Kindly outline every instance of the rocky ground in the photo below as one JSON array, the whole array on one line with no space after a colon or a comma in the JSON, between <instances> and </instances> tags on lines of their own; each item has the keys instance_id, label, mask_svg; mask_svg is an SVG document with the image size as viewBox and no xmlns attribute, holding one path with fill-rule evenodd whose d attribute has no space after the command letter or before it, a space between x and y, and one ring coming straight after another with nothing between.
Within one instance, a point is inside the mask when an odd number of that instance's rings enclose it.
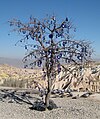
<instances>
[{"instance_id":1,"label":"rocky ground","mask_svg":"<svg viewBox=\"0 0 100 119\"><path fill-rule=\"evenodd\" d=\"M87 98L79 98L82 93L84 92L78 93L80 92L74 92L73 94L74 96L72 97L80 96L76 99L73 99L69 97L59 98L60 97L52 98L52 99L56 104L59 108L51 110L52 111L42 111L44 112L34 110L30 110L29 107L32 107L29 105L24 103L20 104L16 103L17 102L9 103L6 101L2 102L4 101L0 100L0 119L42 119L40 118L45 119L100 119L100 94L94 94ZM24 77L29 78L29 77L32 78L38 79L36 78L37 76L38 70L36 70L33 72L32 70L20 69L12 67L10 67L7 65L2 65L4 66L0 66L0 78L2 83L2 79L3 79L7 78L12 77L16 79L23 79ZM34 100L36 96L34 93ZM40 74L41 76L41 73Z\"/></svg>"},{"instance_id":2,"label":"rocky ground","mask_svg":"<svg viewBox=\"0 0 100 119\"><path fill-rule=\"evenodd\" d=\"M14 102L15 103L11 103L5 102L0 101L0 119L42 119L40 118L45 119L100 119L100 94L95 94L88 98L84 98L72 99L67 97L61 98L52 98L59 108L51 110L52 111L43 111L43 112L32 110L29 109L30 105L24 104L21 105Z\"/></svg>"}]
</instances>

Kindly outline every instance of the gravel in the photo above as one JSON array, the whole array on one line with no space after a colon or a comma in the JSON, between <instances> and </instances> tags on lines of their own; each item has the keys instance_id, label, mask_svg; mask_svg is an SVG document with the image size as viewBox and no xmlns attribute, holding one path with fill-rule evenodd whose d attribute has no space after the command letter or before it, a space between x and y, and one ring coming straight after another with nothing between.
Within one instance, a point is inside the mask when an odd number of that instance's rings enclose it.
<instances>
[{"instance_id":1,"label":"gravel","mask_svg":"<svg viewBox=\"0 0 100 119\"><path fill-rule=\"evenodd\" d=\"M29 109L30 106L26 104L22 104L22 105L16 103L12 103L4 102L0 101L0 119L100 119L100 101L96 100L88 99L90 98L82 99L84 98L74 99L68 98L64 97L66 98L55 98L53 99L55 103L56 103L59 108L51 110L52 111L43 111L43 112L32 110Z\"/></svg>"}]
</instances>

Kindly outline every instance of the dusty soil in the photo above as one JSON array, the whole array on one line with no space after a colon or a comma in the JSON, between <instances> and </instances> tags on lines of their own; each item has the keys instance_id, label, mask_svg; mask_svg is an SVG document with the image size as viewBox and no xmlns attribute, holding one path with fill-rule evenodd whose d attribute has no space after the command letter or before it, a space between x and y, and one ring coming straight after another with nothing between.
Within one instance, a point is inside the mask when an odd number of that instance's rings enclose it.
<instances>
[{"instance_id":1,"label":"dusty soil","mask_svg":"<svg viewBox=\"0 0 100 119\"><path fill-rule=\"evenodd\" d=\"M43 112L32 110L29 109L30 105L24 104L20 105L20 104L4 102L0 101L0 119L42 119L40 118L45 119L100 119L100 94L95 94L90 97L88 98L83 98L73 99L65 97L63 98L52 98L59 108L51 110L52 111L43 111Z\"/></svg>"}]
</instances>

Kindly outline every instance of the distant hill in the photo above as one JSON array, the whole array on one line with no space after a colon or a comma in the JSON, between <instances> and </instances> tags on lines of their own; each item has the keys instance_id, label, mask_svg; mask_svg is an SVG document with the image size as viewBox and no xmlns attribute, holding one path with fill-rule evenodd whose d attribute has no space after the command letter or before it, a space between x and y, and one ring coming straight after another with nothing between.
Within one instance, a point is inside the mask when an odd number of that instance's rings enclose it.
<instances>
[{"instance_id":1,"label":"distant hill","mask_svg":"<svg viewBox=\"0 0 100 119\"><path fill-rule=\"evenodd\" d=\"M9 58L0 57L0 64L2 65L3 64L7 64L15 67L22 68L24 67L24 64L23 64L21 59L17 59Z\"/></svg>"},{"instance_id":2,"label":"distant hill","mask_svg":"<svg viewBox=\"0 0 100 119\"><path fill-rule=\"evenodd\" d=\"M22 63L22 59L9 58L1 57L0 58L0 65L5 64L6 64L19 68L23 68L24 66L23 61ZM100 61L99 57L98 59L96 58L92 59L97 62L100 62ZM36 68L36 67L35 66L35 68Z\"/></svg>"}]
</instances>

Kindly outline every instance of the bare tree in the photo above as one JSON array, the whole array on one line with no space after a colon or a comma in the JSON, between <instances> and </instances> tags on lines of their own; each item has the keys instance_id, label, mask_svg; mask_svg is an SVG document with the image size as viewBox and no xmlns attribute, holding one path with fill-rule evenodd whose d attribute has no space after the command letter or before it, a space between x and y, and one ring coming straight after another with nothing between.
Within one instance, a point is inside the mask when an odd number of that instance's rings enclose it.
<instances>
[{"instance_id":1,"label":"bare tree","mask_svg":"<svg viewBox=\"0 0 100 119\"><path fill-rule=\"evenodd\" d=\"M65 67L65 63L68 64L72 64L76 66L82 66L91 59L92 50L90 46L90 43L85 41L75 40L73 39L72 34L75 30L70 20L67 18L61 22L60 20L58 21L55 16L47 16L46 18L42 20L38 20L37 18L31 17L30 18L28 23L23 23L19 20L14 19L8 22L11 24L9 25L14 27L14 31L16 31L22 35L23 37L22 39L17 42L17 44L19 44L27 50L26 56L23 59L24 64L25 62L25 68L29 67L32 68L35 66L42 67L43 72L45 73L44 78L47 78L47 91L45 95L45 104L47 109L49 106L49 101L52 88L52 86L56 78L56 75L61 72L61 69L64 68L66 72L67 68Z\"/></svg>"}]
</instances>

